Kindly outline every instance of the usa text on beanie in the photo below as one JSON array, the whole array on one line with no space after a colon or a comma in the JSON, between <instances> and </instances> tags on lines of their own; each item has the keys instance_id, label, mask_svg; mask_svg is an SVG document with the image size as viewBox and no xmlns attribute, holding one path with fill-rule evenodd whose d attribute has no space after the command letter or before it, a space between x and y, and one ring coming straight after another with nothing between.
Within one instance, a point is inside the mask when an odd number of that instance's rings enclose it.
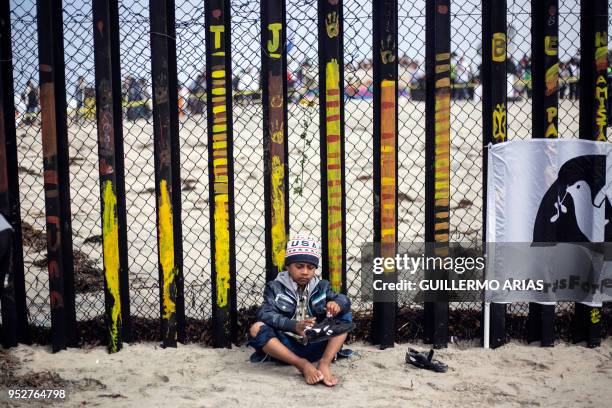
<instances>
[{"instance_id":1,"label":"usa text on beanie","mask_svg":"<svg viewBox=\"0 0 612 408\"><path fill-rule=\"evenodd\" d=\"M302 262L309 263L317 267L319 266L320 250L319 244L315 239L305 235L298 235L293 237L287 242L285 258L285 265L297 262Z\"/></svg>"}]
</instances>

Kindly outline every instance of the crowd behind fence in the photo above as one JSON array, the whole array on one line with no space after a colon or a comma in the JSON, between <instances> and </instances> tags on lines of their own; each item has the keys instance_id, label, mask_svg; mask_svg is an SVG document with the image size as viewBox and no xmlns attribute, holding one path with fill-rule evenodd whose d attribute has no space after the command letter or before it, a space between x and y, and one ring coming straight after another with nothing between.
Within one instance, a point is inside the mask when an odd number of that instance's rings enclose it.
<instances>
[{"instance_id":1,"label":"crowd behind fence","mask_svg":"<svg viewBox=\"0 0 612 408\"><path fill-rule=\"evenodd\" d=\"M132 317L158 320L160 311L154 146L154 82L151 67L151 18L148 0L123 0L118 3L122 123L124 149L130 308ZM105 304L99 176L94 57L94 23L91 1L63 0L63 26L71 218L76 290L75 312L78 322L100 318L105 312ZM178 120L180 153L180 195L182 223L182 277L186 318L204 320L212 317L213 278L211 256L207 94L211 74L206 71L205 5L199 0L176 2L175 21ZM265 128L261 56L260 1L232 1L228 9L231 16L231 89L233 102L236 307L245 309L259 304L266 279L265 175L262 136ZM356 310L370 314L373 303L360 300L360 246L373 240L373 132L374 83L372 2L344 0L343 4L343 85L345 170L346 288ZM10 6L20 199L28 321L37 328L51 325L43 171L36 1L10 0ZM483 13L480 0L463 0L451 2L450 25L450 172L449 233L451 241L483 241L482 84L481 78ZM321 192L320 87L317 0L286 0L286 10L287 154L288 227L290 234L307 231L321 240ZM425 241L426 169L426 82L425 73L426 1L399 1L397 13L398 96L397 111L397 241ZM507 139L531 138L531 11L529 1L507 0ZM580 7L578 0L559 2L559 136L577 137L579 129ZM453 308L479 314L481 303L463 302ZM528 308L526 304L509 305L511 315L526 315ZM561 303L556 306L557 313L571 312L574 304ZM400 305L408 309L421 307L413 303Z\"/></svg>"}]
</instances>

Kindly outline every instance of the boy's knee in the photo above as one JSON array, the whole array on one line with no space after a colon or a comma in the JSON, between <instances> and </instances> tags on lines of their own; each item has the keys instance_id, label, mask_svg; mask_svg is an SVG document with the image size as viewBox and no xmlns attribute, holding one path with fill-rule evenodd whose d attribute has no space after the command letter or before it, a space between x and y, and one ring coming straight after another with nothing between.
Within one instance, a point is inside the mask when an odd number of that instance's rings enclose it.
<instances>
[{"instance_id":1,"label":"boy's knee","mask_svg":"<svg viewBox=\"0 0 612 408\"><path fill-rule=\"evenodd\" d=\"M261 327L265 325L265 323L259 321L255 323L250 327L249 332L251 337L254 338L256 337Z\"/></svg>"},{"instance_id":2,"label":"boy's knee","mask_svg":"<svg viewBox=\"0 0 612 408\"><path fill-rule=\"evenodd\" d=\"M352 312L350 311L346 311L348 312L345 312L336 316L336 320L337 319L344 322L351 323L353 319L352 318Z\"/></svg>"}]
</instances>

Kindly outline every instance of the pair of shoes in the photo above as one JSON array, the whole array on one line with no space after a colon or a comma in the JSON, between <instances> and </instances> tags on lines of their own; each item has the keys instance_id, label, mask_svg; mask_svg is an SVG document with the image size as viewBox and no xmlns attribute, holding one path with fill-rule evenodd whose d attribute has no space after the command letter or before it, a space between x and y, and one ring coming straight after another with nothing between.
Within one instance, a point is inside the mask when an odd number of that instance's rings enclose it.
<instances>
[{"instance_id":1,"label":"pair of shoes","mask_svg":"<svg viewBox=\"0 0 612 408\"><path fill-rule=\"evenodd\" d=\"M304 336L307 338L308 342L316 342L325 341L333 337L350 332L355 328L354 323L341 321L333 318L327 317L323 321L312 326L304 330Z\"/></svg>"},{"instance_id":2,"label":"pair of shoes","mask_svg":"<svg viewBox=\"0 0 612 408\"><path fill-rule=\"evenodd\" d=\"M406 354L406 363L409 363L419 368L422 368L442 373L447 372L448 366L438 360L433 359L434 350L432 349L427 353L418 351L410 348Z\"/></svg>"}]
</instances>

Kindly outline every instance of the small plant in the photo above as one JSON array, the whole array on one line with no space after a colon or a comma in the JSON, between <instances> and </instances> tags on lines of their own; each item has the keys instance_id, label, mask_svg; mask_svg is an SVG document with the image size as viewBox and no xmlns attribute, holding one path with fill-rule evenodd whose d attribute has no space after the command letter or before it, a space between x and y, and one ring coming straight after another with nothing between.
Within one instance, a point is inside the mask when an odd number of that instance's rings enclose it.
<instances>
[{"instance_id":1,"label":"small plant","mask_svg":"<svg viewBox=\"0 0 612 408\"><path fill-rule=\"evenodd\" d=\"M301 197L304 192L304 174L305 164L307 159L306 150L310 147L312 142L312 138L308 138L308 128L310 123L312 123L312 109L310 109L310 106L306 106L305 109L307 113L307 117L303 119L300 123L302 127L302 131L300 137L303 142L301 151L300 166L300 172L297 176L293 184L293 192Z\"/></svg>"}]
</instances>

